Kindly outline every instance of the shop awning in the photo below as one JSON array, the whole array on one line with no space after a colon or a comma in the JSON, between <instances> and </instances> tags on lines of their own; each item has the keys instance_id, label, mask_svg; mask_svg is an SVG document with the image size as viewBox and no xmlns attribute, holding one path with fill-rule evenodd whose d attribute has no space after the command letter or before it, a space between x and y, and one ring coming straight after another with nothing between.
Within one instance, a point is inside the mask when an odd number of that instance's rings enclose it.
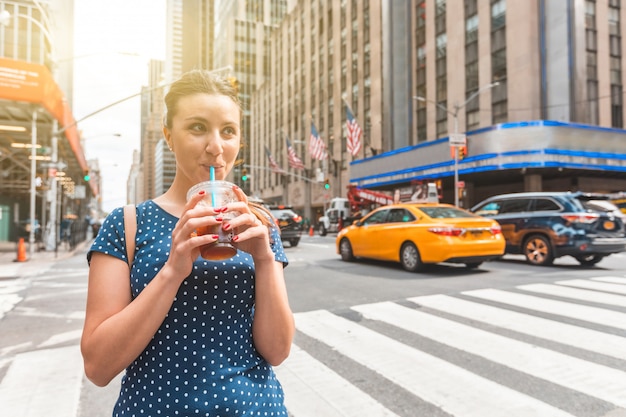
<instances>
[{"instance_id":1,"label":"shop awning","mask_svg":"<svg viewBox=\"0 0 626 417\"><path fill-rule=\"evenodd\" d=\"M56 83L47 67L43 65L4 58L0 58L0 99L17 102L31 103L42 106L58 123L59 127L73 152L79 166L84 172L89 169L80 141L80 137L70 108L61 89ZM94 195L98 195L97 184L90 183Z\"/></svg>"}]
</instances>

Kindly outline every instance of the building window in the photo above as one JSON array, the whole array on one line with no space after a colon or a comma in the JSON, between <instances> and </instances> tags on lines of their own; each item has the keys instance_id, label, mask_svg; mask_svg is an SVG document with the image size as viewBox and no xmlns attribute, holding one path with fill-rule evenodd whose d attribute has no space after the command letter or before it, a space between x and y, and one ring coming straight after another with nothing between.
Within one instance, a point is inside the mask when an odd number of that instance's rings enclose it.
<instances>
[{"instance_id":1,"label":"building window","mask_svg":"<svg viewBox=\"0 0 626 417\"><path fill-rule=\"evenodd\" d=\"M609 32L610 71L611 93L611 126L615 128L623 128L623 116L622 67L621 39L620 22L620 12L619 3L616 5L610 5L608 10Z\"/></svg>"},{"instance_id":2,"label":"building window","mask_svg":"<svg viewBox=\"0 0 626 417\"><path fill-rule=\"evenodd\" d=\"M491 5L491 52L492 80L500 83L498 86L492 89L492 124L502 123L508 121L508 101L506 84L507 74L506 47L506 0L492 0ZM470 106L469 110L475 109Z\"/></svg>"},{"instance_id":3,"label":"building window","mask_svg":"<svg viewBox=\"0 0 626 417\"><path fill-rule=\"evenodd\" d=\"M435 17L435 33L438 35L446 33L446 0L435 0L435 6L436 10Z\"/></svg>"}]
</instances>

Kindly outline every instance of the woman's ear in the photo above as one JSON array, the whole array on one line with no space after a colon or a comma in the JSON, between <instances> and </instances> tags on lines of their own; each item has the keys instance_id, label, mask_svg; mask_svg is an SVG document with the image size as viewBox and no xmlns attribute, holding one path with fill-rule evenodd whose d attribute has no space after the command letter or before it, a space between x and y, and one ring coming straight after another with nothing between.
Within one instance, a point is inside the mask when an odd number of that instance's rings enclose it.
<instances>
[{"instance_id":1,"label":"woman's ear","mask_svg":"<svg viewBox=\"0 0 626 417\"><path fill-rule=\"evenodd\" d=\"M163 126L163 135L170 150L171 151L173 151L173 144L170 131L169 130L166 126Z\"/></svg>"}]
</instances>

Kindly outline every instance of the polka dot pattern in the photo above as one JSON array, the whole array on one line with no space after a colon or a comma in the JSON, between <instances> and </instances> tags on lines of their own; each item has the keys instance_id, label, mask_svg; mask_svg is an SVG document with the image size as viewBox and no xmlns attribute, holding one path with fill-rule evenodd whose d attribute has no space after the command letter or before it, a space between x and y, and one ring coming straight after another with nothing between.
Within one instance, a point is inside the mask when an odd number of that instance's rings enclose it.
<instances>
[{"instance_id":1,"label":"polka dot pattern","mask_svg":"<svg viewBox=\"0 0 626 417\"><path fill-rule=\"evenodd\" d=\"M255 350L252 340L252 325L254 310L254 292L255 275L253 258L240 250L233 258L221 261L207 261L199 257L194 263L193 270L180 287L173 304L163 323L144 351L126 370L113 416L288 416L283 401L283 390L271 367ZM135 298L152 279L168 259L171 244L171 233L178 219L163 210L151 200L137 205L137 219L136 254L131 273L131 289ZM105 221L88 254L88 260L93 252L102 252L126 261L124 235L123 208L118 208L111 212ZM288 264L277 229L272 228L272 246L276 260Z\"/></svg>"}]
</instances>

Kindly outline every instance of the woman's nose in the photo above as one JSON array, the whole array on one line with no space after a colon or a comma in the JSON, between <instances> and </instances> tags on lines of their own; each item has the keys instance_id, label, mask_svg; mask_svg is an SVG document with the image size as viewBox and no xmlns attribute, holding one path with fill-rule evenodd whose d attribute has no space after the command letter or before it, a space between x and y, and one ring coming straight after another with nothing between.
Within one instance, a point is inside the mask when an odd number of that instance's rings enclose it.
<instances>
[{"instance_id":1,"label":"woman's nose","mask_svg":"<svg viewBox=\"0 0 626 417\"><path fill-rule=\"evenodd\" d=\"M223 153L222 141L219 132L212 132L207 135L207 142L205 148L205 152L215 155Z\"/></svg>"}]
</instances>

